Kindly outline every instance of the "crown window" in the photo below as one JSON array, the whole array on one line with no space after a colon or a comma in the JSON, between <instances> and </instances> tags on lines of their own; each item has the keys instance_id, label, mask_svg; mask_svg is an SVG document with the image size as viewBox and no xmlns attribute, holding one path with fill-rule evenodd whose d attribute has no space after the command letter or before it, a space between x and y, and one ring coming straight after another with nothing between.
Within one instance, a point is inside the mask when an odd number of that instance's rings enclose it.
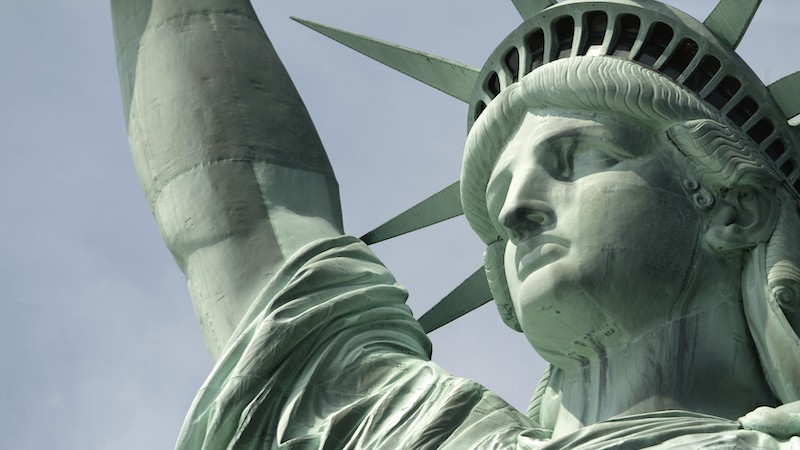
<instances>
[{"instance_id":1,"label":"crown window","mask_svg":"<svg viewBox=\"0 0 800 450\"><path fill-rule=\"evenodd\" d=\"M785 153L786 149L784 142L780 139L777 139L769 145L766 149L767 154L773 161L777 161Z\"/></svg>"},{"instance_id":2,"label":"crown window","mask_svg":"<svg viewBox=\"0 0 800 450\"><path fill-rule=\"evenodd\" d=\"M526 49L529 55L530 65L528 72L540 66L544 63L544 51L545 47L544 40L544 34L542 29L537 29L529 34L525 40Z\"/></svg>"},{"instance_id":3,"label":"crown window","mask_svg":"<svg viewBox=\"0 0 800 450\"><path fill-rule=\"evenodd\" d=\"M759 108L758 104L750 97L746 96L727 114L730 119L740 127L744 125L748 120L756 114Z\"/></svg>"},{"instance_id":4,"label":"crown window","mask_svg":"<svg viewBox=\"0 0 800 450\"><path fill-rule=\"evenodd\" d=\"M499 77L496 72L492 72L487 81L487 88L492 98L496 97L500 93L501 89L501 85Z\"/></svg>"},{"instance_id":5,"label":"crown window","mask_svg":"<svg viewBox=\"0 0 800 450\"><path fill-rule=\"evenodd\" d=\"M645 41L640 54L637 60L643 64L652 67L664 52L674 36L674 32L672 28L661 22L657 22L651 28Z\"/></svg>"},{"instance_id":6,"label":"crown window","mask_svg":"<svg viewBox=\"0 0 800 450\"><path fill-rule=\"evenodd\" d=\"M670 57L666 64L661 69L662 72L673 79L677 79L687 68L698 53L698 45L693 39L686 38L681 41L674 53Z\"/></svg>"},{"instance_id":7,"label":"crown window","mask_svg":"<svg viewBox=\"0 0 800 450\"><path fill-rule=\"evenodd\" d=\"M789 159L783 163L780 167L781 172L786 176L789 177L794 171L796 167L796 166L795 162L791 159Z\"/></svg>"},{"instance_id":8,"label":"crown window","mask_svg":"<svg viewBox=\"0 0 800 450\"><path fill-rule=\"evenodd\" d=\"M734 76L726 76L713 92L706 97L706 100L715 107L720 110L734 97L741 87L741 83Z\"/></svg>"},{"instance_id":9,"label":"crown window","mask_svg":"<svg viewBox=\"0 0 800 450\"><path fill-rule=\"evenodd\" d=\"M602 46L605 36L608 23L607 15L603 12L591 12L585 16L585 27L586 33L583 46L579 54L583 55L598 56L602 54Z\"/></svg>"},{"instance_id":10,"label":"crown window","mask_svg":"<svg viewBox=\"0 0 800 450\"><path fill-rule=\"evenodd\" d=\"M762 143L765 140L774 132L774 125L772 121L767 118L763 118L757 123L749 129L747 130L747 134L758 144Z\"/></svg>"},{"instance_id":11,"label":"crown window","mask_svg":"<svg viewBox=\"0 0 800 450\"><path fill-rule=\"evenodd\" d=\"M625 14L618 19L617 26L617 40L615 44L613 52L611 52L614 56L625 57L629 56L630 52L636 41L641 25L640 17L630 14Z\"/></svg>"},{"instance_id":12,"label":"crown window","mask_svg":"<svg viewBox=\"0 0 800 450\"><path fill-rule=\"evenodd\" d=\"M555 26L556 42L557 46L556 53L558 59L569 57L571 52L573 41L575 27L574 20L571 16L564 16L556 21Z\"/></svg>"},{"instance_id":13,"label":"crown window","mask_svg":"<svg viewBox=\"0 0 800 450\"><path fill-rule=\"evenodd\" d=\"M505 67L509 74L511 79L515 82L519 80L520 56L519 52L516 47L512 47L506 54L503 60Z\"/></svg>"},{"instance_id":14,"label":"crown window","mask_svg":"<svg viewBox=\"0 0 800 450\"><path fill-rule=\"evenodd\" d=\"M684 83L686 87L695 92L698 93L703 90L719 71L721 67L720 61L715 57L711 55L706 55L698 66L686 80Z\"/></svg>"}]
</instances>

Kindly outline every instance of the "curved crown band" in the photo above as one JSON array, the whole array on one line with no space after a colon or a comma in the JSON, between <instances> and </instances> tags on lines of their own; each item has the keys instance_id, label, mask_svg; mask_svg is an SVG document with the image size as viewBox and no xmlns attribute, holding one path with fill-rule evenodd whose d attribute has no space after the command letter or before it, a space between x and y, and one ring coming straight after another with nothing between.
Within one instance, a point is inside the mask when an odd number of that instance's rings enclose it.
<instances>
[{"instance_id":1,"label":"curved crown band","mask_svg":"<svg viewBox=\"0 0 800 450\"><path fill-rule=\"evenodd\" d=\"M470 128L492 100L504 90L537 68L557 60L581 56L606 56L634 61L668 77L695 94L742 130L769 159L790 188L796 200L800 200L800 137L766 86L733 49L706 26L685 13L653 0L635 2L574 0L555 4L527 20L504 39L488 59L481 70L470 103L468 122Z\"/></svg>"}]
</instances>

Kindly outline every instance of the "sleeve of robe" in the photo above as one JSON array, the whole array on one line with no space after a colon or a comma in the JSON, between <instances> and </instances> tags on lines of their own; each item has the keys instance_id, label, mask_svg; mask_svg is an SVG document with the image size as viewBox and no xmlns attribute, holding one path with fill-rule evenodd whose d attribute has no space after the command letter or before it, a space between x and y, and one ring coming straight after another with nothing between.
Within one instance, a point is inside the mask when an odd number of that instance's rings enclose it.
<instances>
[{"instance_id":1,"label":"sleeve of robe","mask_svg":"<svg viewBox=\"0 0 800 450\"><path fill-rule=\"evenodd\" d=\"M406 292L362 242L349 236L313 242L288 261L270 284L265 287L197 397L184 424L177 447L181 449L328 449L524 448L549 434L494 394L473 381L451 376L430 361L430 343L405 304Z\"/></svg>"}]
</instances>

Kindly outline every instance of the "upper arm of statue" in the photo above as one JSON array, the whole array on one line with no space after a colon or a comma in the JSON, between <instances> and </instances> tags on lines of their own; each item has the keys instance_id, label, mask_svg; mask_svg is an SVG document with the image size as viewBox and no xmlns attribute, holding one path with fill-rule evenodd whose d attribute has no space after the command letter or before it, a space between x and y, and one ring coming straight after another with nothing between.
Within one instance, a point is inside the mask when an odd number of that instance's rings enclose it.
<instances>
[{"instance_id":1,"label":"upper arm of statue","mask_svg":"<svg viewBox=\"0 0 800 450\"><path fill-rule=\"evenodd\" d=\"M131 146L137 171L165 241L188 280L191 294L211 355L217 357L255 296L284 260L304 245L318 238L340 234L342 229L337 184L326 155L305 108L247 0L224 1L218 0L112 0L121 87Z\"/></svg>"}]
</instances>

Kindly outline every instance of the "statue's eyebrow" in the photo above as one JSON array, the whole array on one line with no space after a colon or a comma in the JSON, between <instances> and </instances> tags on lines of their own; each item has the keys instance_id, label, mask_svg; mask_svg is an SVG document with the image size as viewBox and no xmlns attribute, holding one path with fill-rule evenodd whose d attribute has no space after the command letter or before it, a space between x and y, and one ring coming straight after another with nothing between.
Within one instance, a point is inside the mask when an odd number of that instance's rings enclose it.
<instances>
[{"instance_id":1,"label":"statue's eyebrow","mask_svg":"<svg viewBox=\"0 0 800 450\"><path fill-rule=\"evenodd\" d=\"M620 123L617 132L613 132L608 126L599 123L578 125L566 129L553 131L537 141L537 147L541 146L544 148L565 139L575 139L579 145L575 148L580 148L583 142L590 144L600 144L599 149L607 152L611 155L626 158L632 158L644 154L647 147L652 144L640 142L641 131L632 129ZM629 140L633 142L625 142Z\"/></svg>"}]
</instances>

